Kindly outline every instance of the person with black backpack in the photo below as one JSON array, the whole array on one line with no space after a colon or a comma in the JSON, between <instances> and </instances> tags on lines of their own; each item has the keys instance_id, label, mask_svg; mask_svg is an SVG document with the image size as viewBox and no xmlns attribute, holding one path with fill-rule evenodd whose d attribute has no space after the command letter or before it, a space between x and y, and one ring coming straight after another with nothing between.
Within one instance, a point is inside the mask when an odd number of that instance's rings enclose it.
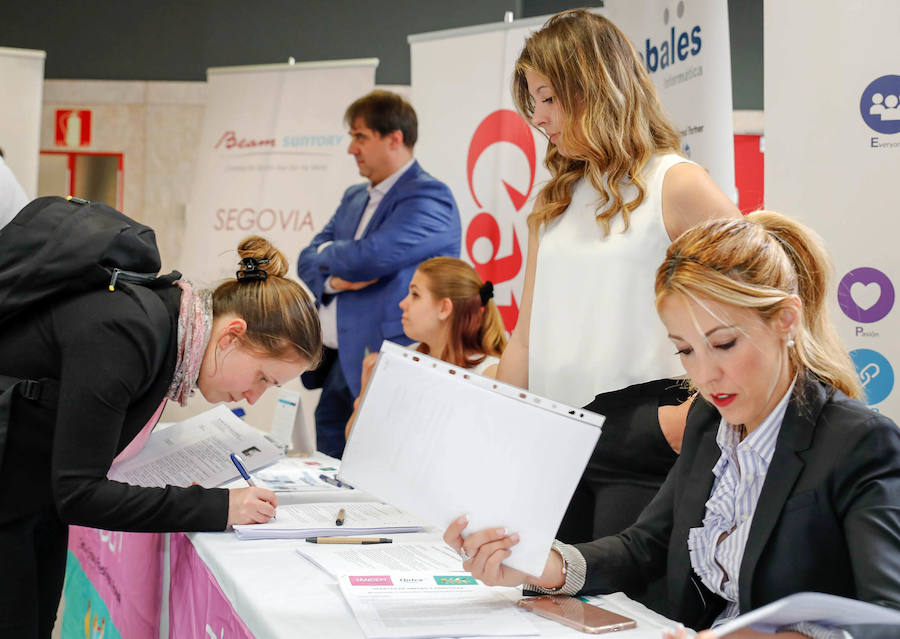
<instances>
[{"instance_id":1,"label":"person with black backpack","mask_svg":"<svg viewBox=\"0 0 900 639\"><path fill-rule=\"evenodd\" d=\"M149 255L150 268L160 268L152 232L105 205L43 197L29 205L0 233L0 546L4 554L4 578L0 583L0 637L49 637L55 621L66 564L68 523L111 530L154 532L224 530L229 524L265 522L275 514L276 494L262 488L138 487L106 479L112 461L134 454L144 444L169 398L184 404L195 388L210 402L255 401L268 387L280 385L318 363L322 349L321 330L313 301L299 284L284 277L289 267L285 257L265 239L251 236L239 243L240 271L213 290L196 290L176 272L160 278L128 272L132 261Z\"/></svg>"}]
</instances>

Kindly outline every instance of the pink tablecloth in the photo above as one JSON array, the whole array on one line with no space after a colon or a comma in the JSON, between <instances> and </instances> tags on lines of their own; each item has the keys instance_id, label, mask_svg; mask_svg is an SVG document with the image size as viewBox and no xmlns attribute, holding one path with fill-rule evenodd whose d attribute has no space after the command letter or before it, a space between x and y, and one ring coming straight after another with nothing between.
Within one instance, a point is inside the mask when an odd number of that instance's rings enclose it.
<instances>
[{"instance_id":1,"label":"pink tablecloth","mask_svg":"<svg viewBox=\"0 0 900 639\"><path fill-rule=\"evenodd\" d=\"M172 533L170 545L170 635L170 639L253 639L253 635L236 613L217 582L198 555L189 539L183 533Z\"/></svg>"}]
</instances>

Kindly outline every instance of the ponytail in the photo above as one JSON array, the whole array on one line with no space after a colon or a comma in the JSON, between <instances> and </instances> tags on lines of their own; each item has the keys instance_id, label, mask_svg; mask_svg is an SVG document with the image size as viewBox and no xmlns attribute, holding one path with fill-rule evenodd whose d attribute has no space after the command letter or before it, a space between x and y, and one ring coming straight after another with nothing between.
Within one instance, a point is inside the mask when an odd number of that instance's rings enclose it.
<instances>
[{"instance_id":1,"label":"ponytail","mask_svg":"<svg viewBox=\"0 0 900 639\"><path fill-rule=\"evenodd\" d=\"M825 302L829 281L830 262L821 240L811 229L775 212L759 211L738 220L720 219L710 221L688 230L669 247L664 262L657 271L656 283L657 308L666 296L675 293L755 310L768 322L785 306L791 295L799 297L803 310L801 323L793 337L795 345L788 353L794 372L810 375L833 386L852 398L863 399L863 391L851 359L841 343L828 315Z\"/></svg>"},{"instance_id":2,"label":"ponytail","mask_svg":"<svg viewBox=\"0 0 900 639\"><path fill-rule=\"evenodd\" d=\"M468 368L478 365L489 355L499 357L505 348L507 341L502 319L492 298L492 286L483 282L475 270L468 264L459 259L447 257L438 257L427 260L419 265L417 271L426 276L429 290L436 299L449 298L453 305L449 338L443 354L431 354L461 367ZM419 350L428 354L427 346L422 345Z\"/></svg>"},{"instance_id":3,"label":"ponytail","mask_svg":"<svg viewBox=\"0 0 900 639\"><path fill-rule=\"evenodd\" d=\"M851 397L863 399L864 393L855 368L832 323L826 307L826 294L830 287L831 262L821 238L812 230L785 216L769 211L759 211L749 215L747 219L761 226L780 244L792 266L796 276L797 294L804 308L802 327L795 337L795 348L790 354L796 368L808 370L821 380L832 385Z\"/></svg>"}]
</instances>

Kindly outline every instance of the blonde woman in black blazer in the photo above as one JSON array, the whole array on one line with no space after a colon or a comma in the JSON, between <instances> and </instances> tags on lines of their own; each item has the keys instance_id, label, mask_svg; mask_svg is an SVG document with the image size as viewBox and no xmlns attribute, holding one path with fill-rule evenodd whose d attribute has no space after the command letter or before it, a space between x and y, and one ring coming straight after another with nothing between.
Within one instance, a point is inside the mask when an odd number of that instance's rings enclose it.
<instances>
[{"instance_id":1,"label":"blonde woman in black blazer","mask_svg":"<svg viewBox=\"0 0 900 639\"><path fill-rule=\"evenodd\" d=\"M900 431L892 421L861 404L862 390L849 357L841 345L824 309L828 261L818 239L806 228L776 213L757 212L742 220L717 220L689 230L671 246L656 279L657 309L699 395L689 413L682 452L661 489L634 525L619 534L572 546L556 543L542 575L537 579L502 565L519 536L492 529L464 536L465 518L449 526L444 539L462 553L465 568L490 585L525 585L528 591L570 593L638 592L650 579L666 575L669 604L660 612L691 627L706 628L798 591L820 591L900 609ZM765 637L846 637L845 631L806 622ZM855 638L896 636L899 628L863 626L846 629ZM731 637L764 636L746 628Z\"/></svg>"}]
</instances>

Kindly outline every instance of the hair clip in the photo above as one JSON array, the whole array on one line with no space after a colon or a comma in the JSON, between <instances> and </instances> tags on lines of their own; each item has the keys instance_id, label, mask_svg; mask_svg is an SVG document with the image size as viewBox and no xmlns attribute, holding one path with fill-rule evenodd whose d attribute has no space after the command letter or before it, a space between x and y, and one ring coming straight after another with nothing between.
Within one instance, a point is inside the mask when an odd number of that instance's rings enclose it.
<instances>
[{"instance_id":1,"label":"hair clip","mask_svg":"<svg viewBox=\"0 0 900 639\"><path fill-rule=\"evenodd\" d=\"M237 280L241 282L250 281L263 281L267 279L268 275L266 271L259 268L260 265L266 264L270 263L270 258L265 258L259 259L251 257L244 257L239 262L239 269L236 273Z\"/></svg>"},{"instance_id":2,"label":"hair clip","mask_svg":"<svg viewBox=\"0 0 900 639\"><path fill-rule=\"evenodd\" d=\"M491 281L487 281L479 288L479 294L481 301L481 306L486 306L489 300L493 298L494 292L494 287Z\"/></svg>"}]
</instances>

